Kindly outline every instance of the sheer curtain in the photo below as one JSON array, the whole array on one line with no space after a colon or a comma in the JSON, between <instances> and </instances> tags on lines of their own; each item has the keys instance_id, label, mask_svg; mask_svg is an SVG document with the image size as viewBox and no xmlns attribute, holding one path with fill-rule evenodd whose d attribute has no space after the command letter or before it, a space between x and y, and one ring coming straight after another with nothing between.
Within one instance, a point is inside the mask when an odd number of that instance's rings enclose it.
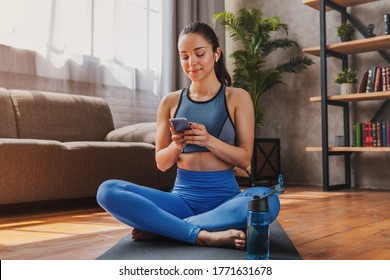
<instances>
[{"instance_id":1,"label":"sheer curtain","mask_svg":"<svg viewBox=\"0 0 390 280\"><path fill-rule=\"evenodd\" d=\"M162 2L150 0L118 0L112 1L98 0L1 0L0 9L3 13L0 29L0 42L5 45L36 51L40 55L36 61L36 74L40 76L75 80L131 88L135 87L134 74L134 68L138 74L137 85L139 89L152 91L157 95L161 65L161 42Z\"/></svg>"},{"instance_id":2,"label":"sheer curtain","mask_svg":"<svg viewBox=\"0 0 390 280\"><path fill-rule=\"evenodd\" d=\"M115 126L120 127L128 124L146 121L154 121L159 101L164 94L186 86L188 82L180 67L177 51L177 35L183 27L192 21L204 21L211 24L212 14L224 10L224 0L209 1L204 0L40 0L0 0L0 87L52 91L75 94L93 95L105 98L113 111ZM220 42L224 43L224 33L220 31Z\"/></svg>"}]
</instances>

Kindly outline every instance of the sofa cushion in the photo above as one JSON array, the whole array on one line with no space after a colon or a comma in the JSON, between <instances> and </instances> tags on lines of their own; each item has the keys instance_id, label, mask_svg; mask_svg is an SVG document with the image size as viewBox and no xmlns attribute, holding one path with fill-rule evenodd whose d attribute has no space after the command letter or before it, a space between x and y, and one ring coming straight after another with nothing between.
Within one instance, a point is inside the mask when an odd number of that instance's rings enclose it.
<instances>
[{"instance_id":1,"label":"sofa cushion","mask_svg":"<svg viewBox=\"0 0 390 280\"><path fill-rule=\"evenodd\" d=\"M106 141L127 142L142 142L146 143L155 144L155 141L157 125L156 122L147 122L145 123L141 123L129 125L115 130L109 133L106 137Z\"/></svg>"},{"instance_id":2,"label":"sofa cushion","mask_svg":"<svg viewBox=\"0 0 390 280\"><path fill-rule=\"evenodd\" d=\"M9 93L6 89L0 88L0 138L17 138L17 131L15 119L15 115L11 98Z\"/></svg>"},{"instance_id":3,"label":"sofa cushion","mask_svg":"<svg viewBox=\"0 0 390 280\"><path fill-rule=\"evenodd\" d=\"M60 198L64 197L68 193L67 188L63 186L62 179L65 167L63 163L63 153L66 148L59 141L53 141L30 139L8 139L2 138L0 141L0 205L29 202L34 201L41 201Z\"/></svg>"},{"instance_id":4,"label":"sofa cushion","mask_svg":"<svg viewBox=\"0 0 390 280\"><path fill-rule=\"evenodd\" d=\"M56 140L61 142L70 141L103 141L108 132L114 129L114 125L111 112L107 104L103 99L95 97L57 93L17 90L10 90L12 100L14 105L16 124L19 138L40 139Z\"/></svg>"}]
</instances>

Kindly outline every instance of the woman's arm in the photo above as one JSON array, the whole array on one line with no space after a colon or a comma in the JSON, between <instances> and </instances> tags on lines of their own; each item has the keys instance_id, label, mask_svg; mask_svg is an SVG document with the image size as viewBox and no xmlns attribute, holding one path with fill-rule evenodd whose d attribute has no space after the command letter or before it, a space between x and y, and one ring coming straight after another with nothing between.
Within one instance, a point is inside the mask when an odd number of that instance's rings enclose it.
<instances>
[{"instance_id":1,"label":"woman's arm","mask_svg":"<svg viewBox=\"0 0 390 280\"><path fill-rule=\"evenodd\" d=\"M207 147L209 151L222 160L234 166L245 168L250 165L253 149L255 124L254 123L254 113L253 104L250 96L245 90L231 88L232 92L228 97L228 106L234 108L234 119L236 130L237 147L230 145L214 137L208 133L204 125L200 124L192 123L193 130L184 132L185 136L184 138L188 144L194 144Z\"/></svg>"},{"instance_id":2,"label":"woman's arm","mask_svg":"<svg viewBox=\"0 0 390 280\"><path fill-rule=\"evenodd\" d=\"M177 92L169 94L163 98L159 106L157 113L157 121L156 144L156 152L155 157L158 170L159 169L162 171L166 171L176 163L179 157L181 152L185 145L182 133L177 133L172 126L169 121L171 114L171 112L177 103L178 101L178 97Z\"/></svg>"}]
</instances>

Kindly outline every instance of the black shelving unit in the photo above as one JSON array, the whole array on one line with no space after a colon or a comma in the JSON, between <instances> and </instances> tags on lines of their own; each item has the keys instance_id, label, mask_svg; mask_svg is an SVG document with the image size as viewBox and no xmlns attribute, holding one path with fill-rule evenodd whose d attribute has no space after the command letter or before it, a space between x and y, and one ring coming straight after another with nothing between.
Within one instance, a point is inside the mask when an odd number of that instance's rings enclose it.
<instances>
[{"instance_id":1,"label":"black shelving unit","mask_svg":"<svg viewBox=\"0 0 390 280\"><path fill-rule=\"evenodd\" d=\"M321 111L322 125L321 129L322 133L322 164L323 190L328 191L351 188L351 161L352 151L329 151L328 128L328 106L334 106L341 107L343 111L344 146L348 147L350 144L350 122L349 117L350 113L349 102L334 101L328 100L327 77L327 57L334 57L341 60L343 69L348 68L348 54L344 54L339 52L328 49L326 34L326 12L328 8L338 11L341 15L341 22L344 23L348 20L365 38L370 38L366 28L359 20L347 12L347 4L343 1L346 6L342 6L336 3L338 1L322 0L317 1L305 1L308 2L316 2L315 5L319 5L318 9L320 14L320 55L321 89ZM333 156L343 157L344 161L344 183L330 186L329 158ZM385 100L384 102L372 119L372 122L376 121L389 104L390 100ZM380 55L390 64L390 56L382 50L379 50ZM303 2L311 7L312 4ZM371 1L362 1L363 4ZM350 4L356 4L352 0Z\"/></svg>"}]
</instances>

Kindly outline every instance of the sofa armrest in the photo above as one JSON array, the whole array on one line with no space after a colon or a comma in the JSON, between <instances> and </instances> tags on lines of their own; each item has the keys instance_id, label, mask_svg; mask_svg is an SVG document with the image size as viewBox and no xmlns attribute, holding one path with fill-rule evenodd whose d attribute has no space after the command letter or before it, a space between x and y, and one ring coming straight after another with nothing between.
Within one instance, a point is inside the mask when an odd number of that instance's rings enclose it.
<instances>
[{"instance_id":1,"label":"sofa armrest","mask_svg":"<svg viewBox=\"0 0 390 280\"><path fill-rule=\"evenodd\" d=\"M155 145L155 141L157 125L156 122L147 122L143 123L134 124L130 125L116 129L108 133L105 139L106 141L115 142L140 142L149 143Z\"/></svg>"}]
</instances>

